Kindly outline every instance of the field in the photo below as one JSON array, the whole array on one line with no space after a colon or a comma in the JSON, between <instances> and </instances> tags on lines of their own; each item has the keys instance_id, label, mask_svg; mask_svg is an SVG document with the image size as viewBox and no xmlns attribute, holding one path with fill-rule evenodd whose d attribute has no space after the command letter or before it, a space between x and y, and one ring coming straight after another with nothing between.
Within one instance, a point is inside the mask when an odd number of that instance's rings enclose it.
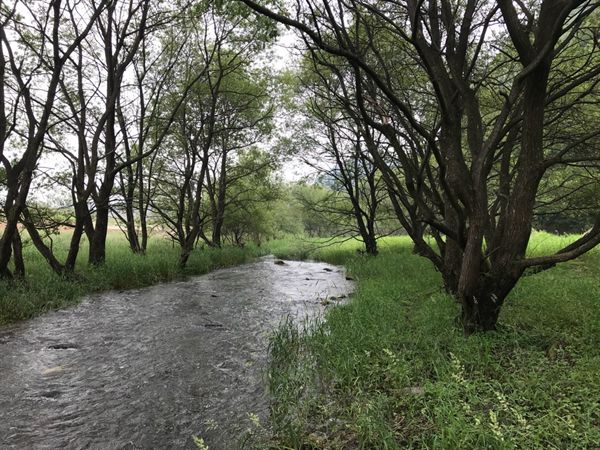
<instances>
[{"instance_id":1,"label":"field","mask_svg":"<svg viewBox=\"0 0 600 450\"><path fill-rule=\"evenodd\" d=\"M358 281L358 288L349 305L330 310L325 323L284 325L273 340L269 381L274 396L272 430L275 438L264 445L276 448L352 448L509 449L513 448L566 449L600 448L600 252L596 250L580 259L523 279L509 298L501 317L499 331L466 338L456 324L458 305L440 289L441 278L424 259L413 255L408 240L396 238L383 241L381 253L376 259L357 253L357 242L325 248L314 252L311 257L345 266ZM558 248L565 239L538 232L532 240L530 253L542 253ZM307 254L306 249L299 253L297 246L281 243L276 249L280 256Z\"/></svg>"},{"instance_id":2,"label":"field","mask_svg":"<svg viewBox=\"0 0 600 450\"><path fill-rule=\"evenodd\" d=\"M123 236L118 232L109 233L107 247L107 261L103 267L92 269L86 264L87 252L87 245L84 240L80 252L75 278L61 278L55 275L31 244L24 246L24 255L27 271L25 279L18 281L0 281L0 325L29 318L49 310L63 307L79 302L85 294L112 289L119 290L135 288L183 278L190 275L202 274L217 268L240 264L264 253L264 251L251 246L244 248L227 247L220 250L208 248L193 253L185 270L181 270L178 265L179 250L167 240L157 237L151 239L146 256L133 254L129 249ZM69 233L64 232L54 238L54 248L60 260L64 260L68 246Z\"/></svg>"}]
</instances>

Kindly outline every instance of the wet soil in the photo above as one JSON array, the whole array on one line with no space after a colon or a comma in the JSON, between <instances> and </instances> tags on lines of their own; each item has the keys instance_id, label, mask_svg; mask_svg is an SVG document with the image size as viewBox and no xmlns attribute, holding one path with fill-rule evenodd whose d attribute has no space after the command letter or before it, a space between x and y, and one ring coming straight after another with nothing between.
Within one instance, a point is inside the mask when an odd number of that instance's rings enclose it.
<instances>
[{"instance_id":1,"label":"wet soil","mask_svg":"<svg viewBox=\"0 0 600 450\"><path fill-rule=\"evenodd\" d=\"M166 449L195 448L191 436L202 436L210 449L235 449L251 424L248 414L256 414L264 420L268 414L268 398L265 390L264 369L267 362L269 336L288 314L297 319L321 313L331 297L343 297L352 290L352 281L346 280L342 269L321 263L278 261L267 258L251 264L218 271L186 281L123 292L108 292L91 296L74 308L49 313L33 320L0 329L0 449Z\"/></svg>"}]
</instances>

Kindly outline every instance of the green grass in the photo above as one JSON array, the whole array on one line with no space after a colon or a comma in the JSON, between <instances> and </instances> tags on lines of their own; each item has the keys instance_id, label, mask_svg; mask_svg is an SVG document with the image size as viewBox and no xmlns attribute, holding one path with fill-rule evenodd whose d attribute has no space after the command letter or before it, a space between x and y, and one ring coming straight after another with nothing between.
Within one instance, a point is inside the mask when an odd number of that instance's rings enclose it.
<instances>
[{"instance_id":1,"label":"green grass","mask_svg":"<svg viewBox=\"0 0 600 450\"><path fill-rule=\"evenodd\" d=\"M273 401L271 426L274 437L264 445L276 448L317 448L540 449L569 449L600 448L600 250L574 261L523 279L509 297L501 315L500 331L465 337L457 325L458 305L440 289L442 280L427 261L412 254L412 247L406 238L393 238L382 241L380 256L373 258L359 254L356 241L311 252L310 257L345 266L358 281L358 288L349 305L330 310L325 323L285 324L273 339L269 380ZM567 239L538 232L531 241L530 253L539 254L557 249ZM280 257L299 254L291 242L281 242L272 246Z\"/></svg>"},{"instance_id":2,"label":"green grass","mask_svg":"<svg viewBox=\"0 0 600 450\"><path fill-rule=\"evenodd\" d=\"M178 265L179 250L167 240L156 237L151 240L146 255L136 255L130 251L123 236L117 233L111 233L108 240L106 264L99 268L92 268L87 265L87 244L82 242L75 279L62 278L55 275L31 244L25 245L24 254L27 271L25 279L17 281L0 281L0 326L9 323L30 318L49 310L60 308L79 302L87 294L94 292L114 289L119 290L141 287L204 273L219 268L244 263L266 251L249 245L245 248L225 247L221 249L205 248L194 251L184 272ZM60 260L64 260L68 247L69 233L64 233L54 238L54 248Z\"/></svg>"}]
</instances>

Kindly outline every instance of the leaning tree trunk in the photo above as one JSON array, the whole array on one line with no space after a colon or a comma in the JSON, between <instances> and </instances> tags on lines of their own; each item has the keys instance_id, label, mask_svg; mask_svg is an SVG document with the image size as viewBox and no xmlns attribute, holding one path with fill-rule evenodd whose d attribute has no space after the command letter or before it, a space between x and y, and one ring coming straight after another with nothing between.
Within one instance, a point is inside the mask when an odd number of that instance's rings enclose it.
<instances>
[{"instance_id":1,"label":"leaning tree trunk","mask_svg":"<svg viewBox=\"0 0 600 450\"><path fill-rule=\"evenodd\" d=\"M0 240L0 278L9 279L14 276L8 266L11 260L13 252L13 240L16 233L16 222L12 221L7 221L4 231Z\"/></svg>"},{"instance_id":2,"label":"leaning tree trunk","mask_svg":"<svg viewBox=\"0 0 600 450\"><path fill-rule=\"evenodd\" d=\"M65 263L65 270L72 273L75 269L77 258L79 254L79 250L81 239L83 235L84 225L82 221L77 221L71 239L70 243L69 250Z\"/></svg>"},{"instance_id":3,"label":"leaning tree trunk","mask_svg":"<svg viewBox=\"0 0 600 450\"><path fill-rule=\"evenodd\" d=\"M26 169L16 174L7 172L8 191L6 196L5 205L5 225L4 230L0 239L0 278L11 278L12 274L8 266L12 257L14 237L18 230L18 225L21 213L24 207L33 175L33 170ZM21 177L18 181L16 177Z\"/></svg>"},{"instance_id":4,"label":"leaning tree trunk","mask_svg":"<svg viewBox=\"0 0 600 450\"><path fill-rule=\"evenodd\" d=\"M39 233L35 225L27 208L23 209L23 223L35 247L48 263L54 272L59 275L63 274L64 268L63 266L54 255L51 248L48 247Z\"/></svg>"}]
</instances>

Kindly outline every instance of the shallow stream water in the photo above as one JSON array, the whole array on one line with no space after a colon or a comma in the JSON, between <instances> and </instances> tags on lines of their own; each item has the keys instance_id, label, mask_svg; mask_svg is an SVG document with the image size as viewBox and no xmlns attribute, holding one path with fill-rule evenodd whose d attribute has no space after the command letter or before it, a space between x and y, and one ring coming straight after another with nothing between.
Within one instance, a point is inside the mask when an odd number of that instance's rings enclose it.
<instances>
[{"instance_id":1,"label":"shallow stream water","mask_svg":"<svg viewBox=\"0 0 600 450\"><path fill-rule=\"evenodd\" d=\"M282 266L269 257L254 263L217 271L185 281L128 291L91 295L79 306L50 313L32 320L0 329L0 449L169 449L194 448L191 435L201 436L210 449L233 449L252 424L248 414L256 414L263 420L268 416L268 400L265 391L264 369L267 361L269 336L287 315L298 319L319 314L324 308L320 300L347 295L352 289L341 268L320 263L286 261Z\"/></svg>"}]
</instances>

